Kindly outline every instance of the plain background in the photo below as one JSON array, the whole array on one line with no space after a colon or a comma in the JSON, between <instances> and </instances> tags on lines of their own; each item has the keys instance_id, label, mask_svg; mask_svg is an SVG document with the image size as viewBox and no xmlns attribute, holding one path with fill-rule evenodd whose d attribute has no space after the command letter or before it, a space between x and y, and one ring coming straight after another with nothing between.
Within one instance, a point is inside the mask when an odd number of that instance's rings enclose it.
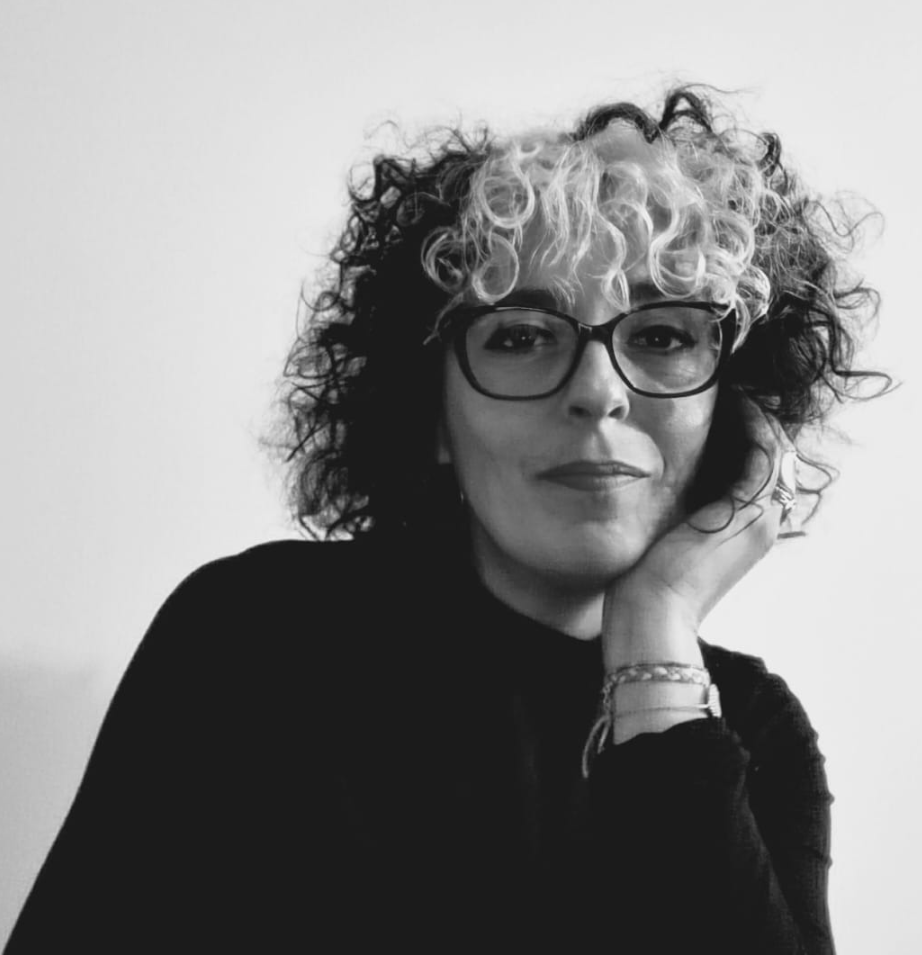
<instances>
[{"instance_id":1,"label":"plain background","mask_svg":"<svg viewBox=\"0 0 922 955\"><path fill-rule=\"evenodd\" d=\"M831 906L840 955L922 951L916 868L922 843L919 723L918 503L915 491L920 409L914 373L920 354L919 60L915 24L887 1L855 7L818 2L645 4L472 1L368 3L85 0L4 0L0 6L0 377L3 444L0 609L0 943L5 937L69 804L110 694L155 610L180 579L202 562L273 537L290 536L277 472L257 446L272 418L274 383L291 339L301 278L312 274L342 215L345 175L354 161L374 154L367 136L392 119L412 132L431 122L482 121L514 127L570 118L597 102L628 97L651 103L670 80L699 80L743 91L737 102L756 127L779 130L796 167L821 191L854 190L883 211L887 228L864 252L863 267L885 295L880 330L868 360L906 381L900 392L844 414L839 422L854 441L827 449L843 473L806 539L779 546L715 611L703 632L710 641L763 656L799 695L817 728L835 797ZM304 638L309 638L312 594L304 582Z\"/></svg>"}]
</instances>

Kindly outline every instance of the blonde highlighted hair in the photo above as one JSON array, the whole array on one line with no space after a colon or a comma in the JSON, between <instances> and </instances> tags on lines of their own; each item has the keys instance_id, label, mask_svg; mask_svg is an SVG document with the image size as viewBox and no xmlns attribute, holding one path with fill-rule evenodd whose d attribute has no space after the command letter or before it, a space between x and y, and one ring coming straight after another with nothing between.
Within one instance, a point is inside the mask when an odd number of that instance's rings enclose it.
<instances>
[{"instance_id":1,"label":"blonde highlighted hair","mask_svg":"<svg viewBox=\"0 0 922 955\"><path fill-rule=\"evenodd\" d=\"M772 286L757 257L757 228L764 213L774 207L771 189L758 168L765 147L760 143L725 142L723 150L705 149L695 136L689 134L647 144L635 126L619 120L590 138L580 139L553 131L538 131L492 143L488 157L472 176L469 192L458 221L434 231L422 250L426 273L450 295L444 314L466 299L489 303L507 296L520 280L522 271L537 266L555 266L555 284L563 299L572 299L576 274L586 258L601 247L606 250L604 272L597 276L606 299L619 311L631 307L627 271L641 265L654 285L668 298L705 298L737 312L739 344L753 323L767 314ZM541 236L537 244L527 240L534 234Z\"/></svg>"}]
</instances>

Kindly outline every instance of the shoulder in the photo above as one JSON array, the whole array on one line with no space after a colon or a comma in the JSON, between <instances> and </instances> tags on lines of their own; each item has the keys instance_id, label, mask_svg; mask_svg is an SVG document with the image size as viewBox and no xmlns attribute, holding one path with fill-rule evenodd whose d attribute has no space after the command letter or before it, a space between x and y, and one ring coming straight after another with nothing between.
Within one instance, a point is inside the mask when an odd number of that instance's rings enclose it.
<instances>
[{"instance_id":1,"label":"shoulder","mask_svg":"<svg viewBox=\"0 0 922 955\"><path fill-rule=\"evenodd\" d=\"M369 560L374 549L358 541L343 541L327 542L289 539L266 542L248 548L236 554L221 557L208 562L189 573L177 587L177 593L203 595L212 589L243 585L243 594L273 586L276 581L289 582L293 580L303 581L306 576L314 580L357 569Z\"/></svg>"},{"instance_id":2,"label":"shoulder","mask_svg":"<svg viewBox=\"0 0 922 955\"><path fill-rule=\"evenodd\" d=\"M318 577L330 563L339 546L293 540L281 540L258 545L236 554L214 559L188 573L174 588L156 614L146 637L145 644L155 637L161 643L181 634L184 641L193 635L201 638L219 631L227 632L226 628L233 622L235 629L255 614L278 608L280 599L291 606L295 601L293 590L307 589L302 581Z\"/></svg>"},{"instance_id":3,"label":"shoulder","mask_svg":"<svg viewBox=\"0 0 922 955\"><path fill-rule=\"evenodd\" d=\"M402 572L411 558L383 541L334 541L281 540L264 543L206 563L184 577L161 605L143 636L122 679L117 702L123 711L128 702L134 710L159 708L166 696L174 709L198 720L206 707L232 723L242 713L260 724L279 712L301 700L312 708L344 695L367 646L399 617L399 604L406 601L395 583L413 575Z\"/></svg>"},{"instance_id":4,"label":"shoulder","mask_svg":"<svg viewBox=\"0 0 922 955\"><path fill-rule=\"evenodd\" d=\"M188 574L171 593L156 615L143 643L155 642L165 655L180 642L185 654L220 652L224 655L247 654L256 646L263 657L275 651L289 657L296 648L312 647L317 651L340 633L363 633L376 621L406 618L408 608L423 603L443 565L436 552L403 538L370 537L345 541L280 540L263 543L207 563Z\"/></svg>"},{"instance_id":5,"label":"shoulder","mask_svg":"<svg viewBox=\"0 0 922 955\"><path fill-rule=\"evenodd\" d=\"M761 658L705 643L700 641L706 665L720 691L722 710L727 723L751 753L761 761L795 748L818 758L817 735L801 702L782 677L768 670Z\"/></svg>"},{"instance_id":6,"label":"shoulder","mask_svg":"<svg viewBox=\"0 0 922 955\"><path fill-rule=\"evenodd\" d=\"M306 602L317 612L354 592L389 581L409 556L393 543L378 540L314 541L289 539L261 543L235 554L212 560L189 573L177 586L164 605L181 604L187 611L194 608L238 614L250 611L264 614L279 604L304 607Z\"/></svg>"}]
</instances>

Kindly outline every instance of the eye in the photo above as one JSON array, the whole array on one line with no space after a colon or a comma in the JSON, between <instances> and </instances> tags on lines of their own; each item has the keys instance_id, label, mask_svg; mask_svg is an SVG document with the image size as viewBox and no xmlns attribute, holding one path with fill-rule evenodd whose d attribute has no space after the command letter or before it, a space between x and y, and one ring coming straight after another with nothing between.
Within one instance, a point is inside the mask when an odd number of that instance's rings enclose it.
<instances>
[{"instance_id":1,"label":"eye","mask_svg":"<svg viewBox=\"0 0 922 955\"><path fill-rule=\"evenodd\" d=\"M553 346L557 344L556 337L552 331L540 325L531 323L518 323L495 330L485 343L484 347L488 350L510 352L529 352L540 348Z\"/></svg>"},{"instance_id":2,"label":"eye","mask_svg":"<svg viewBox=\"0 0 922 955\"><path fill-rule=\"evenodd\" d=\"M689 334L687 330L664 324L647 326L635 332L631 337L630 341L631 345L658 352L669 352L694 348L697 344L696 338Z\"/></svg>"}]
</instances>

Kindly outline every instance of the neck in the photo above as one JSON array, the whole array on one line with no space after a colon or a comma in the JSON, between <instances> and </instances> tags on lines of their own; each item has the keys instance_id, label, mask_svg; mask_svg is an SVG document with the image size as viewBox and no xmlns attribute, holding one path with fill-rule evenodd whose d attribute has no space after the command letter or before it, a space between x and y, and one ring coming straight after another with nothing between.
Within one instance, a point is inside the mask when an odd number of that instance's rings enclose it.
<instances>
[{"instance_id":1,"label":"neck","mask_svg":"<svg viewBox=\"0 0 922 955\"><path fill-rule=\"evenodd\" d=\"M589 640L596 638L601 633L604 590L596 586L580 585L557 575L544 573L525 566L503 554L482 531L475 527L473 531L472 552L474 566L480 579L490 592L508 606L538 622L578 639Z\"/></svg>"}]
</instances>

